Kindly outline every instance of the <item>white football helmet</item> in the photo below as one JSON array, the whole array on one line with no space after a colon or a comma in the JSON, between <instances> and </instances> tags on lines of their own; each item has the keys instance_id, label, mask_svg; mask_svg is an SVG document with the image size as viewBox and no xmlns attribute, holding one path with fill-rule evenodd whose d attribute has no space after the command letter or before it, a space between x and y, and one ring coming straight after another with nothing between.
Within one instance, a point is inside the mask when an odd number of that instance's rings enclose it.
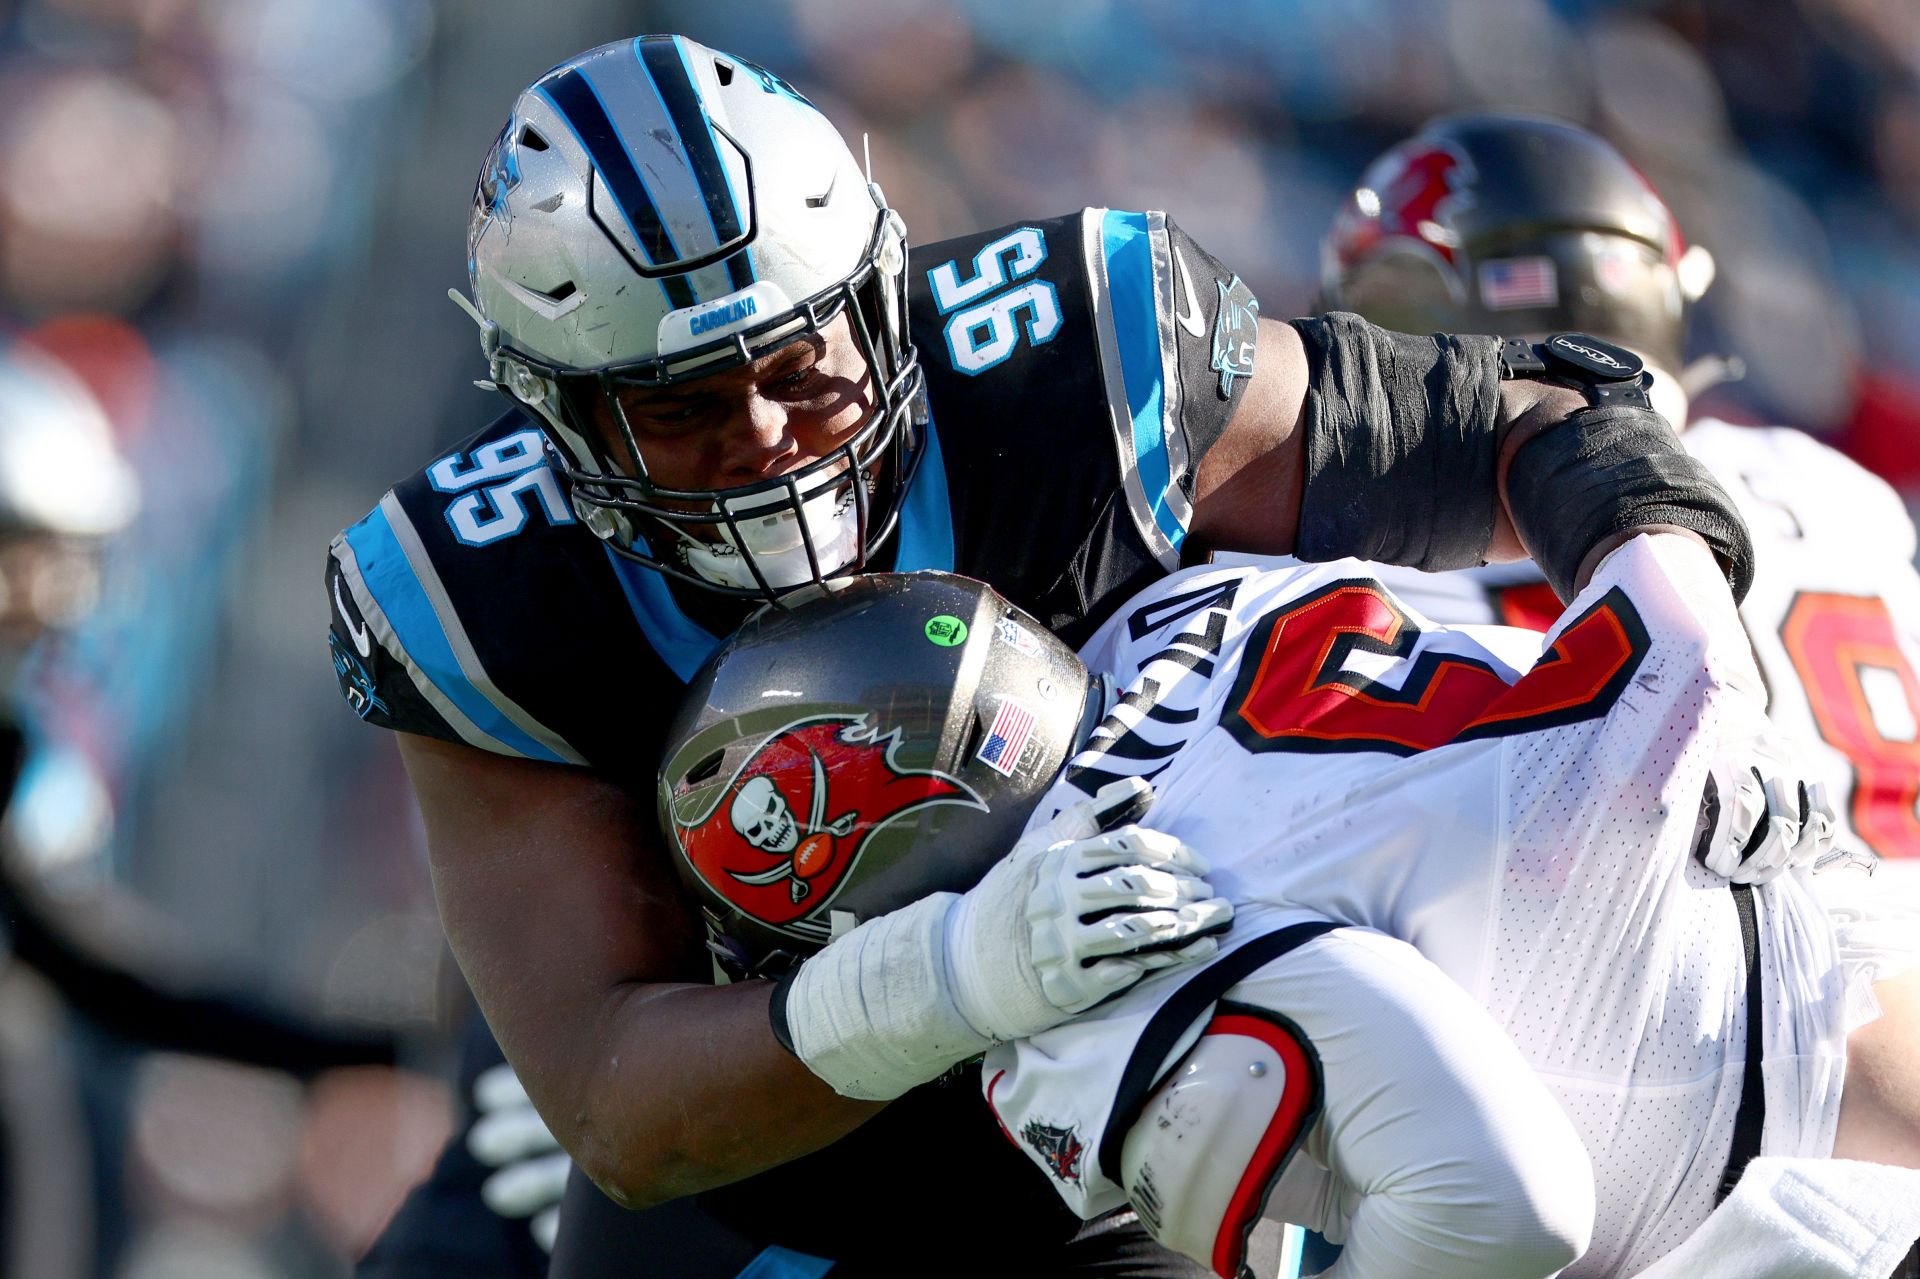
<instances>
[{"instance_id":1,"label":"white football helmet","mask_svg":"<svg viewBox=\"0 0 1920 1279\"><path fill-rule=\"evenodd\" d=\"M118 451L107 415L89 390L61 364L17 347L0 355L0 537L39 536L74 539L98 539L120 531L138 509L138 483L130 466Z\"/></svg>"},{"instance_id":2,"label":"white football helmet","mask_svg":"<svg viewBox=\"0 0 1920 1279\"><path fill-rule=\"evenodd\" d=\"M923 384L906 323L905 229L824 115L787 83L754 64L677 36L643 36L590 50L550 71L522 93L480 171L469 226L470 312L480 324L493 385L535 412L571 481L574 507L590 528L620 554L724 594L765 599L861 566L895 526L900 496L920 456L925 424ZM635 460L641 452L614 392L622 385L664 387L739 365L833 321L844 312L869 366L877 409L844 446L798 471L713 493L666 489L621 467L602 445L592 417L601 404Z\"/></svg>"},{"instance_id":3,"label":"white football helmet","mask_svg":"<svg viewBox=\"0 0 1920 1279\"><path fill-rule=\"evenodd\" d=\"M5 705L30 650L48 632L81 622L98 600L105 539L121 531L138 511L139 491L135 473L116 447L107 415L90 391L62 365L19 346L0 353L0 721L10 717Z\"/></svg>"}]
</instances>

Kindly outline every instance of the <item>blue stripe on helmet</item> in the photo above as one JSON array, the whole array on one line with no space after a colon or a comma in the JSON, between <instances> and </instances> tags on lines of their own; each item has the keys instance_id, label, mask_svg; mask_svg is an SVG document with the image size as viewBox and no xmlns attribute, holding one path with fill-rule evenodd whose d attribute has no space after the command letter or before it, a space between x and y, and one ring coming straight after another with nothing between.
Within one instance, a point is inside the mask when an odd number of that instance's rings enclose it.
<instances>
[{"instance_id":1,"label":"blue stripe on helmet","mask_svg":"<svg viewBox=\"0 0 1920 1279\"><path fill-rule=\"evenodd\" d=\"M749 251L744 248L730 256L726 261L730 282L734 290L742 289L755 282L755 275Z\"/></svg>"},{"instance_id":2,"label":"blue stripe on helmet","mask_svg":"<svg viewBox=\"0 0 1920 1279\"><path fill-rule=\"evenodd\" d=\"M1102 221L1102 244L1110 290L1109 299L1131 422L1137 472L1155 523L1175 549L1183 543L1186 532L1167 502L1171 479L1164 418L1165 395L1158 330L1158 310L1146 214L1108 210Z\"/></svg>"},{"instance_id":3,"label":"blue stripe on helmet","mask_svg":"<svg viewBox=\"0 0 1920 1279\"><path fill-rule=\"evenodd\" d=\"M678 262L682 257L648 190L621 135L583 72L571 69L537 87L577 137L605 183L650 265ZM688 281L680 275L659 277L671 306L676 309L693 305L697 300Z\"/></svg>"},{"instance_id":4,"label":"blue stripe on helmet","mask_svg":"<svg viewBox=\"0 0 1920 1279\"><path fill-rule=\"evenodd\" d=\"M719 246L737 240L746 231L739 202L723 162L682 41L678 36L649 36L636 38L633 46L673 124L708 213ZM737 290L755 282L750 258L745 250L730 256L726 262L732 286Z\"/></svg>"},{"instance_id":5,"label":"blue stripe on helmet","mask_svg":"<svg viewBox=\"0 0 1920 1279\"><path fill-rule=\"evenodd\" d=\"M366 518L346 531L345 537L357 560L363 582L407 653L435 687L476 726L506 748L528 758L558 763L567 762L513 723L463 672L442 624L383 511L377 506Z\"/></svg>"}]
</instances>

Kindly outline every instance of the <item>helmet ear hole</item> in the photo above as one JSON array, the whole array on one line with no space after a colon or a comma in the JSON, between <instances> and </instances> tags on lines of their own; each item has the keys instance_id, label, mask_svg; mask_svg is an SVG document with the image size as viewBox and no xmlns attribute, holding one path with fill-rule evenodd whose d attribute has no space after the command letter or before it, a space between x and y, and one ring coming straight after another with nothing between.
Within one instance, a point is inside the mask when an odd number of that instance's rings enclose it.
<instances>
[{"instance_id":1,"label":"helmet ear hole","mask_svg":"<svg viewBox=\"0 0 1920 1279\"><path fill-rule=\"evenodd\" d=\"M724 751L716 750L696 763L685 775L685 782L691 786L697 786L713 780L719 773L724 761Z\"/></svg>"},{"instance_id":2,"label":"helmet ear hole","mask_svg":"<svg viewBox=\"0 0 1920 1279\"><path fill-rule=\"evenodd\" d=\"M977 707L967 727L964 739L955 758L961 761L973 759L987 735L989 726L986 714Z\"/></svg>"}]
</instances>

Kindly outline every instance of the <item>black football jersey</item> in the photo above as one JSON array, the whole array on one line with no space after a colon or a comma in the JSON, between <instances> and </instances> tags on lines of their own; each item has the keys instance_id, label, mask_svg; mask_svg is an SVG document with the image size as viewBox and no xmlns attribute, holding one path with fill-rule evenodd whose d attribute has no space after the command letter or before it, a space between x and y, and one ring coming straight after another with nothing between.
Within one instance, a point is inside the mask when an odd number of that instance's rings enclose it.
<instances>
[{"instance_id":1,"label":"black football jersey","mask_svg":"<svg viewBox=\"0 0 1920 1279\"><path fill-rule=\"evenodd\" d=\"M952 570L984 580L1076 645L1137 588L1178 566L1190 519L1193 472L1222 431L1252 362L1257 305L1249 289L1160 214L1094 210L1015 225L914 250L909 296L911 332L927 377L931 435L880 568ZM717 645L730 617L712 598L611 553L578 519L535 423L514 412L459 444L389 491L367 516L333 540L327 569L333 660L347 704L367 722L517 756L596 769L649 791L662 740L688 680ZM926 1254L924 1206L959 1202L996 1185L994 1228L943 1236L942 1256L971 1274L1023 1247L1044 1250L1050 1274L1080 1224L997 1130L974 1071L912 1094L828 1149L700 1198L706 1211L748 1237L895 1273L887 1259ZM606 1238L620 1238L621 1214L592 1195ZM894 1172L904 1152L920 1151L913 1179Z\"/></svg>"},{"instance_id":2,"label":"black football jersey","mask_svg":"<svg viewBox=\"0 0 1920 1279\"><path fill-rule=\"evenodd\" d=\"M1250 371L1256 304L1249 290L1160 214L1091 210L946 241L914 252L909 299L911 329L927 379L933 425L883 568L952 570L990 582L1011 600L1076 643L1134 588L1177 565L1189 520L1193 471L1223 428L1241 379ZM651 768L686 681L716 647L732 616L697 591L614 554L579 521L536 423L514 411L465 440L386 493L371 512L332 541L328 567L333 662L348 706L370 723L532 759L593 767L624 778Z\"/></svg>"}]
</instances>

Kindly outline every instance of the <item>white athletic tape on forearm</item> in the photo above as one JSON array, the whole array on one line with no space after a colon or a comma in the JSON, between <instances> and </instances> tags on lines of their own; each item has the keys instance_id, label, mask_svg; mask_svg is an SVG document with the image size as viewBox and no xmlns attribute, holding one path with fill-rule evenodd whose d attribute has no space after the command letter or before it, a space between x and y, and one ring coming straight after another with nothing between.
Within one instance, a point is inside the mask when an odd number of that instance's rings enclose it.
<instances>
[{"instance_id":1,"label":"white athletic tape on forearm","mask_svg":"<svg viewBox=\"0 0 1920 1279\"><path fill-rule=\"evenodd\" d=\"M1018 963L981 963L965 944L985 925L1002 924L991 932L1002 933L1008 920L1028 929L1027 910L1040 863L1029 860L1016 868L1005 866L957 903L952 912L946 946L946 966L955 1008L971 1028L991 1042L1005 1042L1066 1015L1047 1000L1042 984L1031 960ZM1020 951L1017 938L1008 936L1008 942Z\"/></svg>"},{"instance_id":2,"label":"white athletic tape on forearm","mask_svg":"<svg viewBox=\"0 0 1920 1279\"><path fill-rule=\"evenodd\" d=\"M956 1063L985 1050L991 1042L969 1025L952 1000L945 970L945 921L957 895L943 892L869 921L832 943L802 965L787 996L786 1015L797 1057L842 1096L886 1101L935 1078Z\"/></svg>"}]
</instances>

